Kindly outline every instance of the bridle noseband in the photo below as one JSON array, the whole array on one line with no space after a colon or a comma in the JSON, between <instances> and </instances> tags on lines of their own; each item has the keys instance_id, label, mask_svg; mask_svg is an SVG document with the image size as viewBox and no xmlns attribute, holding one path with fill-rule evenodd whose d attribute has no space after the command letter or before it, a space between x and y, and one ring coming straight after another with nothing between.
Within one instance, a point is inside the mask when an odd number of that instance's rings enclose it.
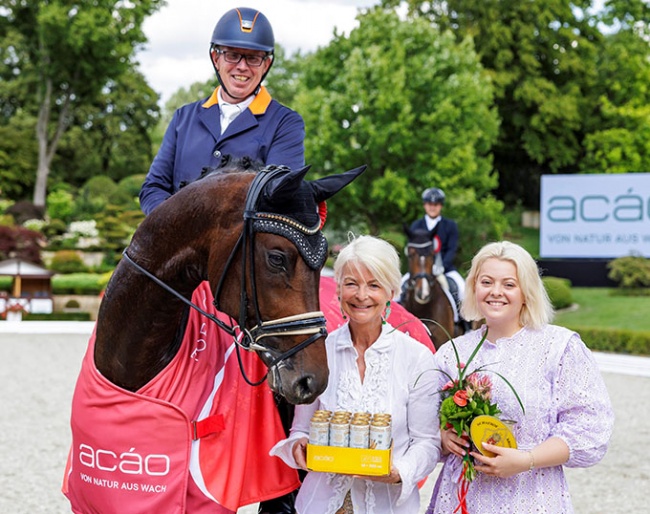
<instances>
[{"instance_id":1,"label":"bridle noseband","mask_svg":"<svg viewBox=\"0 0 650 514\"><path fill-rule=\"evenodd\" d=\"M228 325L214 315L205 311L135 262L127 253L128 248L123 251L124 258L140 272L188 305L212 321L234 338L241 373L248 384L255 386L264 382L268 373L257 382L252 382L246 375L240 353L240 347L248 351L265 352L272 356L273 360L267 365L268 371L319 339L327 336L325 315L320 311L315 311L293 315L263 322L258 303L254 261L254 238L256 232L269 232L283 235L295 243L300 242L299 251L313 270L322 268L327 252L327 246L324 236L319 232L320 222L314 227L309 228L291 218L282 215L257 212L258 199L267 183L278 174L286 172L288 168L281 166L267 166L256 174L248 191L244 211L244 222L242 231L228 258L214 294L214 306L218 311L221 292L229 269L239 248L241 247L241 270L240 307L238 325ZM276 349L264 344L263 339L270 337L285 337L299 335L309 336L299 344L282 353ZM256 325L247 329L249 299L246 288L246 277L247 261L250 267L252 300L256 318ZM315 249L308 250L300 235L316 237ZM268 225L269 218L273 222Z\"/></svg>"}]
</instances>

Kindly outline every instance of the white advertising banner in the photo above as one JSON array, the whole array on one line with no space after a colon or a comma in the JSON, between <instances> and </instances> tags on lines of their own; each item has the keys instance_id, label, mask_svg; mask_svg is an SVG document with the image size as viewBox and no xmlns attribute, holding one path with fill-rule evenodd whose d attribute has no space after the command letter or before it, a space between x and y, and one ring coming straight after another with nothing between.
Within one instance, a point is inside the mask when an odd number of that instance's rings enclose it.
<instances>
[{"instance_id":1,"label":"white advertising banner","mask_svg":"<svg viewBox=\"0 0 650 514\"><path fill-rule=\"evenodd\" d=\"M650 257L650 173L624 174L543 175L541 182L540 225L540 256L544 258L615 258L633 254Z\"/></svg>"}]
</instances>

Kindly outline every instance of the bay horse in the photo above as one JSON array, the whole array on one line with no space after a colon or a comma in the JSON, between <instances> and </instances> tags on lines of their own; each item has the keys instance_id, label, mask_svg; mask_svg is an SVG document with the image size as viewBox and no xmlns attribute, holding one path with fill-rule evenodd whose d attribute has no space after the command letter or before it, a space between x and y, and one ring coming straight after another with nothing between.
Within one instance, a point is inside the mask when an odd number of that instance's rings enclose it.
<instances>
[{"instance_id":1,"label":"bay horse","mask_svg":"<svg viewBox=\"0 0 650 514\"><path fill-rule=\"evenodd\" d=\"M436 248L436 228L430 231L417 230L413 231L405 224L404 229L408 239L406 250L408 259L409 277L406 282L400 302L406 309L421 320L428 328L432 342L437 349L455 335L454 311L451 303L441 284L433 272L436 255L440 248Z\"/></svg>"},{"instance_id":2,"label":"bay horse","mask_svg":"<svg viewBox=\"0 0 650 514\"><path fill-rule=\"evenodd\" d=\"M215 295L215 306L238 321L238 327L248 338L256 329L262 334L254 341L245 341L268 365L281 353L295 346L310 323L324 323L318 308L319 271L324 263L325 240L319 229L320 220L314 207L309 221L318 226L306 227L290 216L307 216L304 198L297 198L301 184L314 191L311 203L315 205L330 197L360 173L358 169L339 176L338 182L325 178L310 183L302 181L309 167L293 172L287 168L266 171L256 177L269 177L266 183L256 183L258 191L249 190L255 175L249 171L241 172L232 166L224 170L218 170L185 188L164 203L142 222L109 283L98 314L95 345L95 363L99 371L112 382L133 392L151 380L172 360L179 346L188 312L186 303L160 289L160 285L151 279L152 274L188 300L201 281L208 280ZM269 376L271 387L292 403L310 403L326 388L327 368L323 344L303 348L303 369L296 369L283 360L292 360L291 355L275 363L277 371ZM311 236L321 259L311 266L300 254L300 245L307 247ZM255 202L261 198L268 212L257 213ZM334 190L324 190L320 184L335 184ZM311 320L305 313L319 313ZM136 316L132 309L136 304L139 308ZM288 237L293 230L295 241Z\"/></svg>"},{"instance_id":3,"label":"bay horse","mask_svg":"<svg viewBox=\"0 0 650 514\"><path fill-rule=\"evenodd\" d=\"M263 384L293 404L312 403L326 388L329 374L325 349L326 320L319 308L319 276L327 255L327 243L322 233L319 206L365 171L365 166L312 181L304 180L309 166L295 171L283 166L268 166L256 172L248 162L234 161L224 168L214 169L164 201L140 224L107 286L74 393L71 422L73 439L63 489L75 512L232 512L240 505L277 496L279 487L291 492L299 483L295 473L285 480L279 459L269 460L268 451L282 433L271 392L252 392L252 385ZM240 349L255 351L269 372L254 382L247 376L245 362L253 362L240 355ZM272 482L263 492L247 490L250 483ZM265 459L261 470L250 469L250 460ZM255 424L275 425L275 433ZM227 413L217 404L221 401L228 405Z\"/></svg>"}]
</instances>

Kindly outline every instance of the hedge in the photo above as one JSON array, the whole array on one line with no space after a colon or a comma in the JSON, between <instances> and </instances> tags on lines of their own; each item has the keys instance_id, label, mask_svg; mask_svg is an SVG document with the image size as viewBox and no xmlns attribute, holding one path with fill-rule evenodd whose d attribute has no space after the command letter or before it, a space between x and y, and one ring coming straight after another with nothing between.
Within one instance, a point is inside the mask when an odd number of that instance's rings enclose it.
<instances>
[{"instance_id":1,"label":"hedge","mask_svg":"<svg viewBox=\"0 0 650 514\"><path fill-rule=\"evenodd\" d=\"M50 314L36 313L27 314L23 315L23 320L28 321L91 321L91 316L89 312L55 312Z\"/></svg>"},{"instance_id":2,"label":"hedge","mask_svg":"<svg viewBox=\"0 0 650 514\"><path fill-rule=\"evenodd\" d=\"M72 273L64 275L56 275L52 277L52 286L53 294L68 294L91 295L99 294L105 285L103 274L81 273Z\"/></svg>"},{"instance_id":3,"label":"hedge","mask_svg":"<svg viewBox=\"0 0 650 514\"><path fill-rule=\"evenodd\" d=\"M615 329L573 326L568 328L580 334L581 338L590 349L594 351L610 352L614 353L650 356L650 331L637 331L622 329Z\"/></svg>"}]
</instances>

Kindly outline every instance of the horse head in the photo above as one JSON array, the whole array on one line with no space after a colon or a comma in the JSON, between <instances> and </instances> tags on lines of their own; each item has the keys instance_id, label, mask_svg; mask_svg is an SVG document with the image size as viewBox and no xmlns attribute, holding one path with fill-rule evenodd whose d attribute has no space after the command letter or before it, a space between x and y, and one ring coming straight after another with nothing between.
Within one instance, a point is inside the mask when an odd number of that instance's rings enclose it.
<instances>
[{"instance_id":1,"label":"horse head","mask_svg":"<svg viewBox=\"0 0 650 514\"><path fill-rule=\"evenodd\" d=\"M238 347L256 351L269 369L268 380L270 387L293 403L309 403L325 390L329 374L324 342L326 321L319 309L319 274L327 256L327 244L320 228L319 205L339 191L364 171L365 167L311 181L303 179L309 169L291 170L282 166L270 166L255 173L255 167L236 161L218 170L209 170L198 180L186 186L161 204L140 224L109 283L99 312L95 345L95 365L102 375L124 389L135 391L150 381L168 365L177 353L186 330L190 306L200 311L233 337ZM198 285L207 279L213 292L215 307L231 319L201 309L190 301Z\"/></svg>"},{"instance_id":2,"label":"horse head","mask_svg":"<svg viewBox=\"0 0 650 514\"><path fill-rule=\"evenodd\" d=\"M327 243L321 231L320 204L335 194L364 171L365 167L311 181L304 180L309 167L295 170L280 166L269 166L258 172L249 189L244 208L242 234L230 257L232 277L226 268L215 267L208 276L215 289L215 306L237 319L243 334L240 340L243 347L255 350L269 369L268 380L269 386L292 403L310 403L326 389L328 377L324 340L326 333L324 316L319 309L318 290L321 269L327 257Z\"/></svg>"},{"instance_id":3,"label":"horse head","mask_svg":"<svg viewBox=\"0 0 650 514\"><path fill-rule=\"evenodd\" d=\"M437 226L430 230L411 230L408 226L404 225L404 230L407 236L408 240L406 251L408 259L409 271L410 276L408 285L413 291L414 300L420 304L427 304L431 299L434 278L433 271L436 255L439 255L440 247L439 239L437 236Z\"/></svg>"}]
</instances>

